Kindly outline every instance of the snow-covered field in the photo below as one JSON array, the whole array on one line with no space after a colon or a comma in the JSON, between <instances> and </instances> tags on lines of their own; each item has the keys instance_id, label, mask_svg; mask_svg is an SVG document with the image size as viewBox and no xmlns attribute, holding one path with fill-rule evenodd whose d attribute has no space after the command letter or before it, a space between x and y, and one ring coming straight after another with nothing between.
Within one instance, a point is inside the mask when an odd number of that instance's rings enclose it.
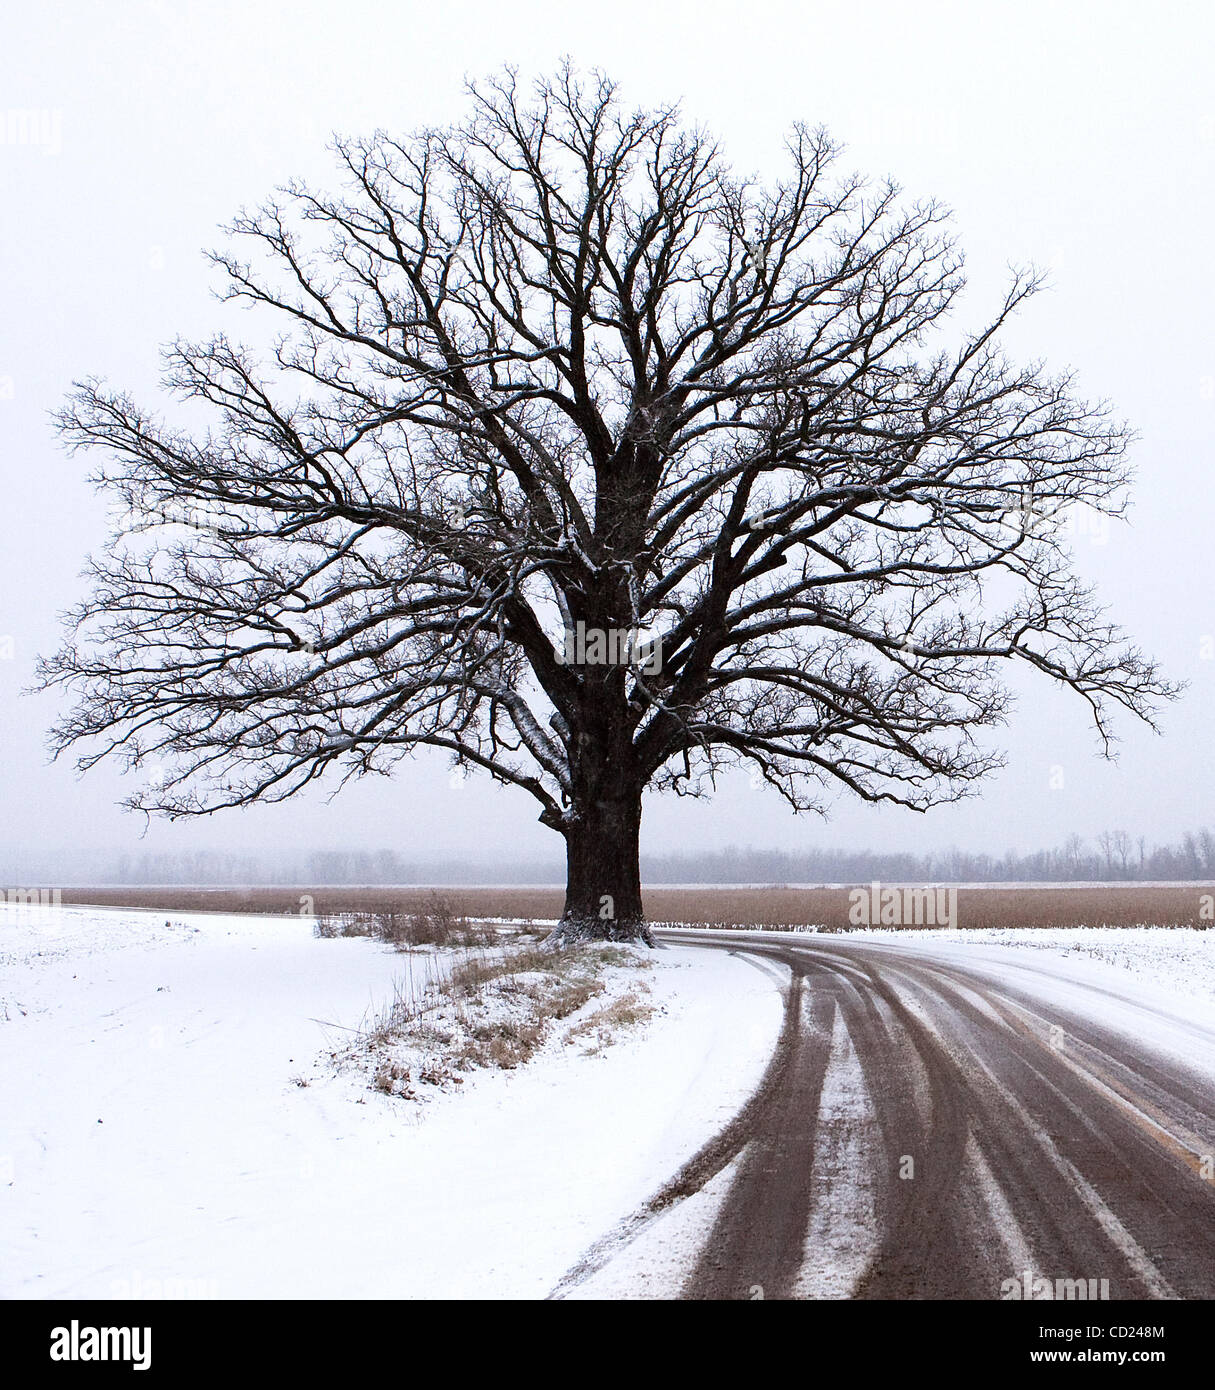
<instances>
[{"instance_id":1,"label":"snow-covered field","mask_svg":"<svg viewBox=\"0 0 1215 1390\"><path fill-rule=\"evenodd\" d=\"M1103 975L1114 986L1129 973L1142 983L1207 1001L1215 1007L1215 931L1145 926L1141 927L991 928L980 929L872 930L854 934L859 939L884 940L906 944L914 942L931 943L934 947L963 946L975 951L1006 947L1044 953L1056 959L1097 964L1098 969L1086 972L1092 980Z\"/></svg>"},{"instance_id":2,"label":"snow-covered field","mask_svg":"<svg viewBox=\"0 0 1215 1390\"><path fill-rule=\"evenodd\" d=\"M309 921L210 915L166 919L148 912L3 907L0 915L0 1297L532 1297L545 1295L588 1245L632 1211L734 1113L758 1081L779 1025L780 1000L769 979L741 959L678 947L657 953L646 979L656 1014L592 1057L554 1037L527 1065L511 1072L478 1072L425 1106L376 1092L363 1076L324 1065L426 962L364 939L316 940Z\"/></svg>"},{"instance_id":3,"label":"snow-covered field","mask_svg":"<svg viewBox=\"0 0 1215 1390\"><path fill-rule=\"evenodd\" d=\"M403 955L367 938L315 939L310 920L72 908L0 907L0 1297L541 1297L591 1248L619 1228L701 1145L731 1119L758 1083L780 1025L780 969L754 959L669 945L644 974L653 1016L592 1055L562 1040L576 1013L517 1071L469 1071L461 1087L416 1088L427 1104L380 1093L365 1070L340 1064L362 1027L445 968L443 953ZM1210 1018L1215 996L1215 933L1145 928L862 932L848 937L965 964L998 980L1016 977L1044 997L1140 1026L1142 1000L1169 1010L1152 1024L1161 1047L1192 1047L1184 1027L1172 1038L1167 1018ZM731 1181L733 1165L695 1196L637 1233L639 1238L578 1287L574 1296L670 1296Z\"/></svg>"}]
</instances>

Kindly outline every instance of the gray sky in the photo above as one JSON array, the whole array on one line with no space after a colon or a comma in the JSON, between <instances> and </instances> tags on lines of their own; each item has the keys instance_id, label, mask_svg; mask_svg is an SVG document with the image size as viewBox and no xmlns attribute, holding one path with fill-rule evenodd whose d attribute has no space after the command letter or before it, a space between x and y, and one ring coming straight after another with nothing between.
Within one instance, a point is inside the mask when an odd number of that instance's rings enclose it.
<instances>
[{"instance_id":1,"label":"gray sky","mask_svg":"<svg viewBox=\"0 0 1215 1390\"><path fill-rule=\"evenodd\" d=\"M217 226L291 176L336 183L325 145L329 131L403 130L460 116L463 80L512 61L528 76L552 69L563 54L612 74L632 102L682 101L687 116L714 129L738 171L777 174L783 133L795 119L825 126L848 147L844 163L950 204L969 267L968 315L994 309L1012 263L1049 267L1053 289L1032 303L1005 341L1014 354L1077 369L1084 394L1108 397L1140 432L1131 522L1074 539L1082 572L1097 580L1116 617L1190 689L1164 714L1162 738L1127 720L1120 763L1103 764L1080 703L1037 682L1025 687L1012 727L997 733L1010 763L978 799L922 816L840 800L829 822L798 817L743 775L724 781L712 804L650 798L642 844L648 852L735 844L1026 849L1110 827L1164 841L1212 815L1215 607L1215 95L1215 11L1207 4L1095 4L686 3L620 0L610 6L374 3L41 3L8 10L0 59L0 253L4 294L0 355L0 460L5 508L0 557L0 727L3 731L0 849L137 848L144 823L117 810L123 778L103 769L79 781L67 763L47 767L42 740L55 700L18 697L38 652L56 644L56 612L81 595L80 562L105 536L103 506L83 481L88 461L63 455L46 422L74 378L95 373L153 403L164 340L243 330L240 313L210 298L217 281L199 251L219 243ZM525 793L499 791L480 778L455 787L439 756L341 794L178 826L152 826L142 848L392 847L407 855L535 855L560 849Z\"/></svg>"}]
</instances>

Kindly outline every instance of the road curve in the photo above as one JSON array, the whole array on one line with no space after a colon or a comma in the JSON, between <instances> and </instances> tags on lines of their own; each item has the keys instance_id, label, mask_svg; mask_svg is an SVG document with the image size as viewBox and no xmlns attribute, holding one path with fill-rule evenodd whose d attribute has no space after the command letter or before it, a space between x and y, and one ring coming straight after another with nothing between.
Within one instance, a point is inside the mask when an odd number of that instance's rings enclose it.
<instances>
[{"instance_id":1,"label":"road curve","mask_svg":"<svg viewBox=\"0 0 1215 1390\"><path fill-rule=\"evenodd\" d=\"M731 950L781 976L785 1002L784 1023L762 1083L739 1115L553 1291L558 1297L608 1262L621 1244L733 1164L732 1178L682 1286L688 1299L839 1297L866 1299L991 1299L1011 1296L1010 1280L1047 1279L1057 1296L1076 1296L1076 1286L1055 1280L1087 1281L1081 1294L1123 1299L1215 1298L1215 1075L1215 1030L1104 986L1070 979L1063 990L1049 960L1034 957L1003 973L986 960L838 935L779 938L684 930L660 934L669 944ZM1163 1026L1193 1049L1189 1061L1147 1043Z\"/></svg>"}]
</instances>

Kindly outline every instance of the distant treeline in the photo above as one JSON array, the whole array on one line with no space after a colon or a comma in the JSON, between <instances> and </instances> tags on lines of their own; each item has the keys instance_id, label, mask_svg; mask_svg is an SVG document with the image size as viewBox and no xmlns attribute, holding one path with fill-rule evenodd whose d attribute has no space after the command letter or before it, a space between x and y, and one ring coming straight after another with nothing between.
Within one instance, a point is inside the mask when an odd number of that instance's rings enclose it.
<instances>
[{"instance_id":1,"label":"distant treeline","mask_svg":"<svg viewBox=\"0 0 1215 1390\"><path fill-rule=\"evenodd\" d=\"M1185 835L1176 845L1152 846L1123 832L1104 832L1093 845L1074 835L1059 847L1022 855L1010 850L1000 856L953 848L923 853L828 849L787 852L732 848L718 851L651 856L642 858L643 877L649 883L866 883L874 880L924 882L973 882L1178 881L1215 878L1215 832L1205 829Z\"/></svg>"},{"instance_id":2,"label":"distant treeline","mask_svg":"<svg viewBox=\"0 0 1215 1390\"><path fill-rule=\"evenodd\" d=\"M1104 832L1091 844L1073 834L1062 846L1023 855L1011 851L999 856L955 849L917 853L830 849L787 851L740 848L642 856L643 879L650 884L695 883L865 883L873 880L927 882L1215 880L1215 832L1205 829L1184 836L1178 844L1152 846L1121 831ZM424 861L393 851L319 850L296 855L210 851L118 855L54 853L0 855L4 885L96 885L189 884L223 886L302 885L538 884L562 882L565 869L559 857L507 863L474 859Z\"/></svg>"}]
</instances>

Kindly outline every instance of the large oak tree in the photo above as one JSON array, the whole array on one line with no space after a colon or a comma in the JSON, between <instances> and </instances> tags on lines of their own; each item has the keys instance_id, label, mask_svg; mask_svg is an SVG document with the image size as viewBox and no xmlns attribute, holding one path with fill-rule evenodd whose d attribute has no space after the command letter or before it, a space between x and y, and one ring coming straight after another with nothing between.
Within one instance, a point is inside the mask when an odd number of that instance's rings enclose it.
<instances>
[{"instance_id":1,"label":"large oak tree","mask_svg":"<svg viewBox=\"0 0 1215 1390\"><path fill-rule=\"evenodd\" d=\"M169 426L93 380L80 386L59 420L66 439L101 455L97 476L123 515L60 652L43 663L42 683L74 686L78 699L51 735L57 751L82 743L82 767L110 754L167 769L129 804L176 817L286 798L332 771L347 777L385 771L419 747L435 747L532 795L568 849L568 889L560 938L646 936L637 857L644 790L705 793L720 768L750 764L798 810L821 807L835 788L920 809L962 796L1000 760L975 734L1006 716L1000 663L1021 663L1086 700L1107 752L1115 706L1146 718L1169 686L1106 619L1070 566L1065 508L1123 508L1127 430L1103 407L1078 399L1069 378L1006 360L996 337L1038 282L1020 274L982 331L966 334L942 324L964 282L942 209L839 173L837 152L822 131L793 129L784 180L766 184L733 175L713 140L670 109L628 110L609 80L566 70L524 92L511 73L470 89L471 114L456 128L336 142L346 188L330 197L298 184L235 220L219 265L228 297L265 309L282 327L274 351L253 352L223 337L170 349L171 388L214 412L215 427L200 435ZM650 645L599 663L565 635L641 634Z\"/></svg>"}]
</instances>

